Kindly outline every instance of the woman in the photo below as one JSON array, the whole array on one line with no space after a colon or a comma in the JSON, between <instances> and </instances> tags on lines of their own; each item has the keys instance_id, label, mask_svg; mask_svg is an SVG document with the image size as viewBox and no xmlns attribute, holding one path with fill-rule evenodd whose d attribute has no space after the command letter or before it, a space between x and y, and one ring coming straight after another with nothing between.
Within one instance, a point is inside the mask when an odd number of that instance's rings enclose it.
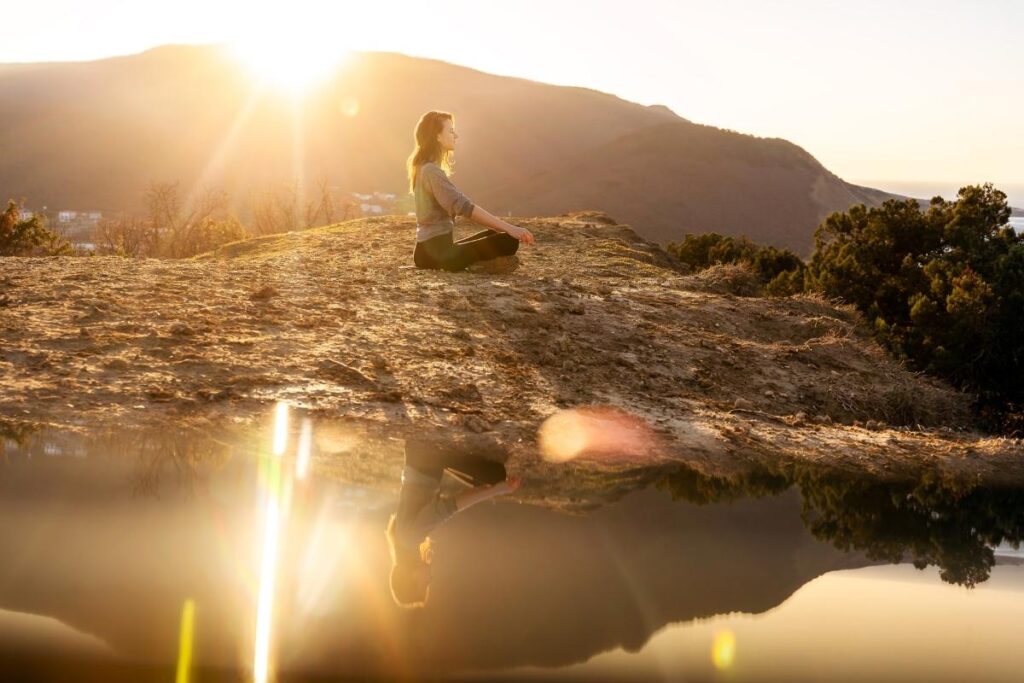
<instances>
[{"instance_id":1,"label":"woman","mask_svg":"<svg viewBox=\"0 0 1024 683\"><path fill-rule=\"evenodd\" d=\"M415 129L415 148L407 163L411 191L415 199L417 227L414 261L417 268L441 269L452 272L462 270L471 264L515 254L520 242L533 245L534 237L529 230L507 223L475 204L455 187L447 175L452 169L452 158L457 138L452 113L431 111L422 116ZM454 219L457 215L465 216L489 229L453 242Z\"/></svg>"},{"instance_id":2,"label":"woman","mask_svg":"<svg viewBox=\"0 0 1024 683\"><path fill-rule=\"evenodd\" d=\"M425 440L411 439L406 442L402 484L397 511L390 517L386 531L392 562L390 583L393 599L402 607L422 607L428 598L430 581L431 544L427 533L456 513L485 500L517 490L522 482L518 477L507 478L503 464L470 455L451 452L451 444L442 444ZM440 493L441 478L445 470L473 488L453 497Z\"/></svg>"}]
</instances>

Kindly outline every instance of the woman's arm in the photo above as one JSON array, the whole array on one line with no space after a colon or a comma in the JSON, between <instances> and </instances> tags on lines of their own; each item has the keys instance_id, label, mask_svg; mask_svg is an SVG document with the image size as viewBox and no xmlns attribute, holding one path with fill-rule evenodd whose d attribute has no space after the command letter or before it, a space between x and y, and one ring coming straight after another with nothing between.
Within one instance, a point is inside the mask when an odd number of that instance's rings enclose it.
<instances>
[{"instance_id":1,"label":"woman's arm","mask_svg":"<svg viewBox=\"0 0 1024 683\"><path fill-rule=\"evenodd\" d=\"M476 223L495 230L505 232L527 244L534 244L534 238L531 232L524 228L507 223L474 203L453 184L443 170L434 163L422 165L423 180L439 205L453 218L458 215L466 216Z\"/></svg>"},{"instance_id":2,"label":"woman's arm","mask_svg":"<svg viewBox=\"0 0 1024 683\"><path fill-rule=\"evenodd\" d=\"M477 486L467 491L462 492L455 497L456 511L461 511L476 504L497 496L513 492L518 489L521 484L521 479L518 477L511 477L505 481L492 485Z\"/></svg>"},{"instance_id":3,"label":"woman's arm","mask_svg":"<svg viewBox=\"0 0 1024 683\"><path fill-rule=\"evenodd\" d=\"M531 232L524 228L510 224L487 211L480 206L474 204L472 211L469 217L472 221L492 229L505 232L527 244L531 244L535 241Z\"/></svg>"}]
</instances>

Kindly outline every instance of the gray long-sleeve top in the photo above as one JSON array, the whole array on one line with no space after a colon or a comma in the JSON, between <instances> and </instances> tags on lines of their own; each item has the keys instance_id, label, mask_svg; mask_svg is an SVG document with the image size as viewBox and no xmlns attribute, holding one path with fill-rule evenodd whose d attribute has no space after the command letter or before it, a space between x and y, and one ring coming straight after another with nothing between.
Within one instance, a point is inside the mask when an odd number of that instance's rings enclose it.
<instances>
[{"instance_id":1,"label":"gray long-sleeve top","mask_svg":"<svg viewBox=\"0 0 1024 683\"><path fill-rule=\"evenodd\" d=\"M421 242L454 230L454 217L458 215L469 217L473 213L474 204L471 199L458 190L441 167L433 162L426 162L420 168L414 188L415 207L417 222L416 242Z\"/></svg>"},{"instance_id":2,"label":"gray long-sleeve top","mask_svg":"<svg viewBox=\"0 0 1024 683\"><path fill-rule=\"evenodd\" d=\"M402 474L402 484L396 518L395 530L397 543L404 552L413 552L427 536L431 530L451 517L457 510L454 498L440 493L441 476L433 476L410 465L406 465Z\"/></svg>"}]
</instances>

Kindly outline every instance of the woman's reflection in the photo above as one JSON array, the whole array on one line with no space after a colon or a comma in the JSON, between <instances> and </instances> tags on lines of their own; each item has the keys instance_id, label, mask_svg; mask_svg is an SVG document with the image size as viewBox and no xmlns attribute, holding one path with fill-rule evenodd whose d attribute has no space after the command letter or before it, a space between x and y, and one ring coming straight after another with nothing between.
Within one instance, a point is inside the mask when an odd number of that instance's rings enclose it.
<instances>
[{"instance_id":1,"label":"woman's reflection","mask_svg":"<svg viewBox=\"0 0 1024 683\"><path fill-rule=\"evenodd\" d=\"M397 511L391 515L386 530L392 561L390 585L393 598L398 605L409 608L422 607L429 596L431 552L429 532L456 513L485 500L515 491L522 483L518 477L507 478L504 464L453 450L451 445L411 439L405 445L405 462ZM454 496L441 493L440 488L444 470L471 488Z\"/></svg>"}]
</instances>

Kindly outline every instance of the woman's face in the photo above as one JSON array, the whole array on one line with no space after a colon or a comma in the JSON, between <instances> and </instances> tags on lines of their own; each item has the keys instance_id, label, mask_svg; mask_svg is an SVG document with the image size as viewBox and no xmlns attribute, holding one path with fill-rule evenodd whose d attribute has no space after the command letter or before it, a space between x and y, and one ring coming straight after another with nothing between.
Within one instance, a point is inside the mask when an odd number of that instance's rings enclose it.
<instances>
[{"instance_id":1,"label":"woman's face","mask_svg":"<svg viewBox=\"0 0 1024 683\"><path fill-rule=\"evenodd\" d=\"M438 135L438 141L442 150L447 152L455 149L455 141L459 138L455 131L452 119L444 119L442 122L442 130Z\"/></svg>"}]
</instances>

